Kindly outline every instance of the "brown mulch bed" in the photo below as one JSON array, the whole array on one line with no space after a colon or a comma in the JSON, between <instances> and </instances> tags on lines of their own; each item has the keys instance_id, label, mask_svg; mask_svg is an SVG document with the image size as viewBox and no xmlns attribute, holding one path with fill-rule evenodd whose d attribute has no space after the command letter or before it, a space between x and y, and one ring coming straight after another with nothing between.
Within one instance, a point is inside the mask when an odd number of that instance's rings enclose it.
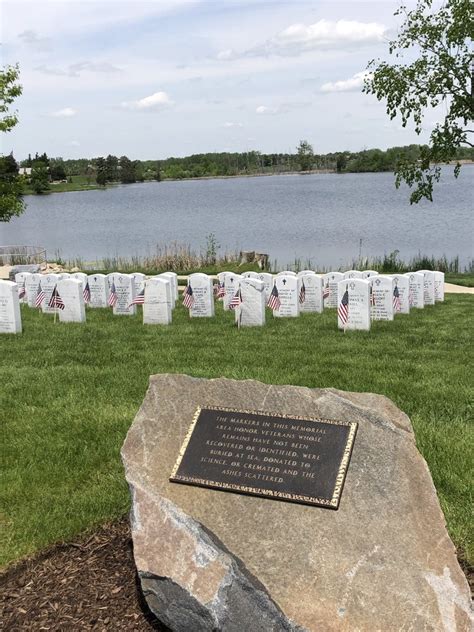
<instances>
[{"instance_id":1,"label":"brown mulch bed","mask_svg":"<svg viewBox=\"0 0 474 632\"><path fill-rule=\"evenodd\" d=\"M132 543L128 521L124 520L102 528L93 534L73 542L54 546L33 559L24 561L6 570L0 577L0 606L1 628L12 632L20 630L46 631L87 630L100 631L116 630L120 632L166 630L146 607L138 587L138 581L132 553Z\"/></svg>"}]
</instances>

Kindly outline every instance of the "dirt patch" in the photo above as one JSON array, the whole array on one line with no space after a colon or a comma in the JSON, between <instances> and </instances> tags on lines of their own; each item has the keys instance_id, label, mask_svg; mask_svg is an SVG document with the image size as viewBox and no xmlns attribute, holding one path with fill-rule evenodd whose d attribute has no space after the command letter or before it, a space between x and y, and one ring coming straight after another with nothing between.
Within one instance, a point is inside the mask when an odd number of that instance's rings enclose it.
<instances>
[{"instance_id":1,"label":"dirt patch","mask_svg":"<svg viewBox=\"0 0 474 632\"><path fill-rule=\"evenodd\" d=\"M128 523L126 519L101 529L92 535L70 543L57 545L34 558L20 563L10 568L0 576L0 605L2 629L12 632L20 630L49 630L53 631L80 630L112 630L149 632L155 630L166 632L167 628L161 625L147 608L140 593L132 551L132 542Z\"/></svg>"}]
</instances>

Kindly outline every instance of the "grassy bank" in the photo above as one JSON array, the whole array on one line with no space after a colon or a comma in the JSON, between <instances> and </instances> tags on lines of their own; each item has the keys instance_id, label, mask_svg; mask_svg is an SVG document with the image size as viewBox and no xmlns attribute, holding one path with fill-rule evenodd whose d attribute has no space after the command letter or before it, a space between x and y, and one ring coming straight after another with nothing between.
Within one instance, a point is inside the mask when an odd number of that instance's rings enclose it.
<instances>
[{"instance_id":1,"label":"grassy bank","mask_svg":"<svg viewBox=\"0 0 474 632\"><path fill-rule=\"evenodd\" d=\"M143 399L150 373L180 372L202 377L254 378L266 382L384 393L412 418L418 445L429 465L445 513L450 533L458 548L472 560L474 555L469 509L470 475L473 459L474 434L469 411L474 377L466 369L472 361L471 341L473 337L472 296L448 295L445 303L396 318L394 323L375 323L371 333L338 333L333 309L320 315L306 314L295 320L273 319L269 314L266 328L237 331L232 325L233 315L218 306L215 320L189 319L181 306L176 307L173 324L168 327L143 327L140 317L113 317L109 310L88 310L87 325L53 323L53 317L22 307L24 334L0 337L1 400L0 413L3 419L4 472L2 494L7 536L3 551L3 564L31 553L55 541L72 537L82 530L123 514L129 503L119 452L123 439Z\"/></svg>"},{"instance_id":2,"label":"grassy bank","mask_svg":"<svg viewBox=\"0 0 474 632\"><path fill-rule=\"evenodd\" d=\"M77 175L69 177L70 181L66 182L51 183L49 191L44 192L41 195L58 192L62 192L79 191L99 189L105 187L99 187L96 183L94 177L90 177L83 175ZM24 189L24 195L35 195L35 192L30 185L26 185Z\"/></svg>"}]
</instances>

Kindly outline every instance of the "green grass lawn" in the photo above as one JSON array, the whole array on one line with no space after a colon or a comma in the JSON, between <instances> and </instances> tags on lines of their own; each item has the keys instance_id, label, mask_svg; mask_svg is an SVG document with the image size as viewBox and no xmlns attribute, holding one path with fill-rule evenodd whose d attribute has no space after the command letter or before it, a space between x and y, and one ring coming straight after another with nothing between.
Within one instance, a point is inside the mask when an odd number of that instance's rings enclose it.
<instances>
[{"instance_id":1,"label":"green grass lawn","mask_svg":"<svg viewBox=\"0 0 474 632\"><path fill-rule=\"evenodd\" d=\"M468 287L474 287L474 273L447 273L445 276L445 281L451 283Z\"/></svg>"},{"instance_id":2,"label":"green grass lawn","mask_svg":"<svg viewBox=\"0 0 474 632\"><path fill-rule=\"evenodd\" d=\"M472 560L474 555L469 498L473 464L472 385L473 298L466 295L447 295L445 303L397 317L393 323L375 323L371 332L338 332L335 311L303 315L298 319L275 319L268 314L267 327L237 331L232 324L233 315L218 306L215 319L189 319L181 305L176 308L171 327L142 326L141 313L135 317L114 317L109 310L87 310L87 325L53 323L53 317L22 306L24 334L0 337L1 394L0 409L3 420L3 483L1 488L6 537L1 563L5 564L57 541L71 538L79 532L125 513L130 502L118 451L144 397L150 373L177 372L202 377L252 378L266 382L384 393L411 417L416 432L417 444L429 464L453 540L462 553Z\"/></svg>"}]
</instances>

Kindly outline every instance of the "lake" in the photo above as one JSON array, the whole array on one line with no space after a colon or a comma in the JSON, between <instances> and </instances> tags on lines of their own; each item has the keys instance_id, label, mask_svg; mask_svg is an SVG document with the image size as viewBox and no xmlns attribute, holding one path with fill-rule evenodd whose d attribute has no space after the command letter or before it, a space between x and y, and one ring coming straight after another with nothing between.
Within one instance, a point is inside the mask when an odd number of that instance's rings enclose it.
<instances>
[{"instance_id":1,"label":"lake","mask_svg":"<svg viewBox=\"0 0 474 632\"><path fill-rule=\"evenodd\" d=\"M23 244L44 246L50 259L59 252L63 259L81 258L86 262L104 257L153 254L156 246L174 242L189 244L197 251L205 249L206 235L214 233L221 247L220 251L253 250L266 253L284 267L298 257L313 268L346 266L359 255L360 239L362 256L379 256L397 249L403 259L418 254L453 257L459 255L463 266L473 255L473 199L472 188L474 165L464 166L457 182L452 175L452 169L445 169L441 183L435 187L435 201L410 206L406 187L395 190L393 173L295 175L134 184L106 189L25 197L28 206L25 213L8 224L0 223L0 244Z\"/></svg>"}]
</instances>

